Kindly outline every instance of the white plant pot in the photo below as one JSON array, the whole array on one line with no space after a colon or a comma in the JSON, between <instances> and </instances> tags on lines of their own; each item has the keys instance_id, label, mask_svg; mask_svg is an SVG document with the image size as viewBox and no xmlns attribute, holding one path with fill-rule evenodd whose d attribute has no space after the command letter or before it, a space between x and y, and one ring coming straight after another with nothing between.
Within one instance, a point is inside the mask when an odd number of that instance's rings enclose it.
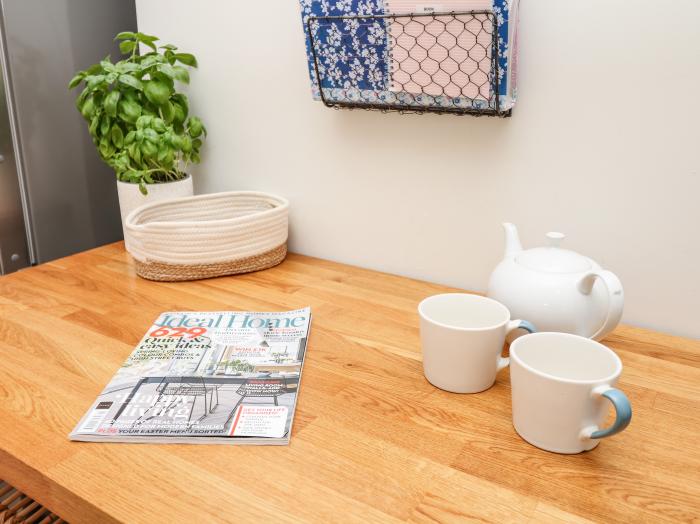
<instances>
[{"instance_id":1,"label":"white plant pot","mask_svg":"<svg viewBox=\"0 0 700 524\"><path fill-rule=\"evenodd\" d=\"M187 175L184 179L176 181L156 184L147 184L148 195L144 195L140 192L138 184L117 181L117 186L121 218L125 239L126 241L126 230L124 226L126 222L126 218L130 212L144 204L176 198L191 196L193 195L193 184L191 175Z\"/></svg>"}]
</instances>

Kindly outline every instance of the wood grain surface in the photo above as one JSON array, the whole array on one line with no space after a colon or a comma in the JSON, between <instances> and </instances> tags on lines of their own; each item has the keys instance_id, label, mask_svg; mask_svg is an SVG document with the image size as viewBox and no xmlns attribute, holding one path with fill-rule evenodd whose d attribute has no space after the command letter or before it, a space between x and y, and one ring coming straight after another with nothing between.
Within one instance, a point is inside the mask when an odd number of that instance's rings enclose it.
<instances>
[{"instance_id":1,"label":"wood grain surface","mask_svg":"<svg viewBox=\"0 0 700 524\"><path fill-rule=\"evenodd\" d=\"M630 427L587 453L571 456L551 454L531 446L518 437L512 428L508 370L501 372L494 387L477 395L450 394L434 388L423 378L416 307L421 299L450 288L292 254L281 266L255 274L187 283L154 283L137 278L120 242L0 278L0 477L71 522L381 522L401 521L568 522L700 522L700 342L622 325L604 341L619 354L625 367L618 386L629 395L635 412ZM311 305L314 316L291 445L259 447L75 443L66 437L160 312L170 310L285 310Z\"/></svg>"}]
</instances>

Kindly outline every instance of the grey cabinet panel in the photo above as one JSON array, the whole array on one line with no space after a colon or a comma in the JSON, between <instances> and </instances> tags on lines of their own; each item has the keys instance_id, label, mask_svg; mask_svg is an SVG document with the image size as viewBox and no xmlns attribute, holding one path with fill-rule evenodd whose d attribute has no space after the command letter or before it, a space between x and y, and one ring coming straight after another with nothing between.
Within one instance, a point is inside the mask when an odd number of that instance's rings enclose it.
<instances>
[{"instance_id":1,"label":"grey cabinet panel","mask_svg":"<svg viewBox=\"0 0 700 524\"><path fill-rule=\"evenodd\" d=\"M77 70L83 69L110 54L115 57L119 56L118 48L113 39L117 31L136 30L136 18L133 0L1 0L7 72L15 126L19 174L24 187L28 218L27 227L35 262L43 262L120 239L122 233L119 215L114 173L99 158L88 134L85 123L75 108L76 91L68 91L67 84Z\"/></svg>"},{"instance_id":2,"label":"grey cabinet panel","mask_svg":"<svg viewBox=\"0 0 700 524\"><path fill-rule=\"evenodd\" d=\"M7 273L29 265L30 257L25 226L25 218L18 174L15 161L15 156L9 115L8 114L4 86L4 82L0 82L0 274Z\"/></svg>"}]
</instances>

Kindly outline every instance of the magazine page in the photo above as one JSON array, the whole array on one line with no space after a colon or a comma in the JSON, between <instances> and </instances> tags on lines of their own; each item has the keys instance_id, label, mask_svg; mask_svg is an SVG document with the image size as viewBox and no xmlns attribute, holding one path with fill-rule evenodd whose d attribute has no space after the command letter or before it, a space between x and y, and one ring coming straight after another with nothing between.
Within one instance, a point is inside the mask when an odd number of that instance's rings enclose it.
<instances>
[{"instance_id":1,"label":"magazine page","mask_svg":"<svg viewBox=\"0 0 700 524\"><path fill-rule=\"evenodd\" d=\"M167 312L161 314L70 435L72 440L130 442L166 442L287 443L290 434L310 323L310 308L295 311L266 313L246 312Z\"/></svg>"}]
</instances>

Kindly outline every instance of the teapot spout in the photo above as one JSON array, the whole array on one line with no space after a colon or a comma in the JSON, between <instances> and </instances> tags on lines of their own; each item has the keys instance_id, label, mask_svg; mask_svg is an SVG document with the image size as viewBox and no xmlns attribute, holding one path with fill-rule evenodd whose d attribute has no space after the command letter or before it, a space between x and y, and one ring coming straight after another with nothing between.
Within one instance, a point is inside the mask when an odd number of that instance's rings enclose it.
<instances>
[{"instance_id":1,"label":"teapot spout","mask_svg":"<svg viewBox=\"0 0 700 524\"><path fill-rule=\"evenodd\" d=\"M504 229L505 235L505 241L504 258L510 257L523 250L519 237L517 229L515 225L507 222L502 224Z\"/></svg>"}]
</instances>

